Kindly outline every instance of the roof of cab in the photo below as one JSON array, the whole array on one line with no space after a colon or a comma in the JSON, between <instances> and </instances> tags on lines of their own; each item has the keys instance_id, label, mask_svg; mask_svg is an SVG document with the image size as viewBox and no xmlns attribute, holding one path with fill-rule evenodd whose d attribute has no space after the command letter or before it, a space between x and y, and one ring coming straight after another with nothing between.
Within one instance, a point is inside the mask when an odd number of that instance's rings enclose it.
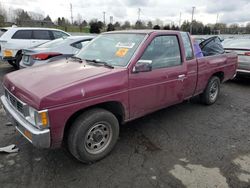
<instances>
[{"instance_id":1,"label":"roof of cab","mask_svg":"<svg viewBox=\"0 0 250 188\"><path fill-rule=\"evenodd\" d=\"M33 27L8 27L8 29L19 30L59 30L62 31L59 29L51 28L47 28Z\"/></svg>"},{"instance_id":2,"label":"roof of cab","mask_svg":"<svg viewBox=\"0 0 250 188\"><path fill-rule=\"evenodd\" d=\"M171 30L120 30L122 31L117 31L105 32L104 34L120 33L126 33L130 34L128 33L140 34L144 34L159 33L177 33L181 31Z\"/></svg>"}]
</instances>

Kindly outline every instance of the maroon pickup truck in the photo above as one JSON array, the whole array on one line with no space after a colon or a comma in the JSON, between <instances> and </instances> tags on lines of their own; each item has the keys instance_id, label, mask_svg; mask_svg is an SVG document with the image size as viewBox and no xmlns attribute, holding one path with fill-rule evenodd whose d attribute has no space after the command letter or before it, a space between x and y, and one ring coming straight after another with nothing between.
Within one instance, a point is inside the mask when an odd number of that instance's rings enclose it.
<instances>
[{"instance_id":1,"label":"maroon pickup truck","mask_svg":"<svg viewBox=\"0 0 250 188\"><path fill-rule=\"evenodd\" d=\"M193 46L188 33L175 31L155 31L139 30L137 31L121 31L101 34L76 55L70 59L43 66L17 71L6 75L3 82L5 94L1 98L4 109L11 118L16 129L30 142L36 147L45 148L60 147L64 142L74 157L82 162L91 162L101 159L111 151L117 141L119 134L119 125L160 109L179 103L199 94L201 101L206 104L213 104L218 98L221 83L233 78L236 73L237 63L237 56L234 52L199 58L194 58Z\"/></svg>"}]
</instances>

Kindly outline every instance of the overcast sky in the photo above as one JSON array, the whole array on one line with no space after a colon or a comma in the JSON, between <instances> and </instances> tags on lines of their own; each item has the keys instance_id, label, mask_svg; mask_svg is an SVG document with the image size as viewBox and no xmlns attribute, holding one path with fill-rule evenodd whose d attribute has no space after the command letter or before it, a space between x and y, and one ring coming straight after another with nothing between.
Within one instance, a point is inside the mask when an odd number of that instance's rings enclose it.
<instances>
[{"instance_id":1,"label":"overcast sky","mask_svg":"<svg viewBox=\"0 0 250 188\"><path fill-rule=\"evenodd\" d=\"M127 20L133 22L137 21L138 15L138 8L141 8L141 19L146 21L151 20L161 19L165 24L173 22L179 25L180 13L182 14L181 18L182 22L185 20L191 20L192 5L196 7L194 17L195 20L201 21L206 24L209 23L215 23L218 15L218 22L222 22L230 24L235 23L243 24L250 21L250 0L173 0L62 0L0 0L0 1L5 7L20 8L24 9L28 11L33 11L41 13L45 15L49 14L53 20L63 16L70 19L70 3L72 3L74 19L77 19L79 13L84 19L89 20L95 18L103 21L103 12L106 11L106 22L109 21L110 16L114 16L114 21L123 21Z\"/></svg>"}]
</instances>

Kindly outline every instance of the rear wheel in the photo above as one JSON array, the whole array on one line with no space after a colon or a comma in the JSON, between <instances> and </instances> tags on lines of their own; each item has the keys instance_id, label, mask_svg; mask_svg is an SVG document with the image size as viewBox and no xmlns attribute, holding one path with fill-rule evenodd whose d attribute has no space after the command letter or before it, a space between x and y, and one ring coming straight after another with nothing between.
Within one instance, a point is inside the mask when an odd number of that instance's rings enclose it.
<instances>
[{"instance_id":1,"label":"rear wheel","mask_svg":"<svg viewBox=\"0 0 250 188\"><path fill-rule=\"evenodd\" d=\"M211 104L215 103L218 98L220 91L220 80L217 76L213 76L209 81L206 88L202 94L200 96L202 102L207 105L211 105Z\"/></svg>"},{"instance_id":2,"label":"rear wheel","mask_svg":"<svg viewBox=\"0 0 250 188\"><path fill-rule=\"evenodd\" d=\"M119 134L119 124L117 118L110 112L103 109L93 109L84 113L77 118L69 131L68 140L68 148L72 155L77 159L82 162L87 163L93 162L101 159L107 155L112 150L114 146L117 141Z\"/></svg>"}]
</instances>

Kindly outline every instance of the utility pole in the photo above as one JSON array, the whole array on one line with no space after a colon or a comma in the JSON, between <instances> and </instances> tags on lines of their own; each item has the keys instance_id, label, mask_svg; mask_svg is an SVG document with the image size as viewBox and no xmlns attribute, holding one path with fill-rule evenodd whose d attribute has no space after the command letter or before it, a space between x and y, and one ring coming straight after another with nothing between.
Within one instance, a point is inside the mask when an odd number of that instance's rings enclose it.
<instances>
[{"instance_id":1,"label":"utility pole","mask_svg":"<svg viewBox=\"0 0 250 188\"><path fill-rule=\"evenodd\" d=\"M110 16L110 23L113 24L113 16Z\"/></svg>"},{"instance_id":2,"label":"utility pole","mask_svg":"<svg viewBox=\"0 0 250 188\"><path fill-rule=\"evenodd\" d=\"M181 21L182 13L180 12L179 24L179 28L181 28Z\"/></svg>"},{"instance_id":3,"label":"utility pole","mask_svg":"<svg viewBox=\"0 0 250 188\"><path fill-rule=\"evenodd\" d=\"M190 34L192 34L192 30L193 22L195 7L193 5L192 10L192 16L190 26Z\"/></svg>"},{"instance_id":4,"label":"utility pole","mask_svg":"<svg viewBox=\"0 0 250 188\"><path fill-rule=\"evenodd\" d=\"M72 3L70 3L70 7L71 17L71 22L73 26L73 16L72 7Z\"/></svg>"},{"instance_id":5,"label":"utility pole","mask_svg":"<svg viewBox=\"0 0 250 188\"><path fill-rule=\"evenodd\" d=\"M104 10L103 15L103 20L104 26L106 23L106 16L105 18L106 12Z\"/></svg>"},{"instance_id":6,"label":"utility pole","mask_svg":"<svg viewBox=\"0 0 250 188\"><path fill-rule=\"evenodd\" d=\"M218 22L219 18L219 14L218 12L216 20L216 25Z\"/></svg>"},{"instance_id":7,"label":"utility pole","mask_svg":"<svg viewBox=\"0 0 250 188\"><path fill-rule=\"evenodd\" d=\"M141 8L138 8L138 21L140 21Z\"/></svg>"}]
</instances>

